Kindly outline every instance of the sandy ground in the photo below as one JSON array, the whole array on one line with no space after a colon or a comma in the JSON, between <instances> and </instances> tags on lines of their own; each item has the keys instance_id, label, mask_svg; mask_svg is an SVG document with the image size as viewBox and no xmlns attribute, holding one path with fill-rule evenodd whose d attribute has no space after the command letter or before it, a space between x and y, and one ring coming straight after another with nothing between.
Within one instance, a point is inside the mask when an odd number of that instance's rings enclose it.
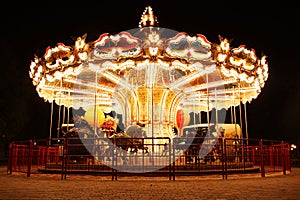
<instances>
[{"instance_id":1,"label":"sandy ground","mask_svg":"<svg viewBox=\"0 0 300 200\"><path fill-rule=\"evenodd\" d=\"M278 173L267 175L263 179L260 174L244 175L229 175L227 180L223 180L220 176L182 177L176 177L176 180L171 180L167 177L119 177L117 181L112 181L110 176L106 177L86 175L68 175L66 179L61 179L61 175L57 174L33 174L29 177L22 173L7 174L6 167L0 167L0 199L77 199L142 199L144 200L149 199L153 200L160 199L261 199L265 199L269 200L274 199L300 199L300 168L294 168L285 175Z\"/></svg>"}]
</instances>

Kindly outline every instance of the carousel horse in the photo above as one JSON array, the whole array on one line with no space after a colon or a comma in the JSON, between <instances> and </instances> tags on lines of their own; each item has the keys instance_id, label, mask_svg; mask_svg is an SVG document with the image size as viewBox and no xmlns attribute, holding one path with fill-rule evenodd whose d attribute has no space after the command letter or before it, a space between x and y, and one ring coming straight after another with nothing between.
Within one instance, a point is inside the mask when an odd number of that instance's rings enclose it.
<instances>
[{"instance_id":1,"label":"carousel horse","mask_svg":"<svg viewBox=\"0 0 300 200\"><path fill-rule=\"evenodd\" d=\"M143 139L131 136L126 133L122 132L118 133L113 135L108 138L110 138L112 143L116 145L115 146L119 147L123 150L128 151L131 153L138 153L138 150L142 150L144 154L145 153L149 153L148 151L148 147L145 147L143 143Z\"/></svg>"}]
</instances>

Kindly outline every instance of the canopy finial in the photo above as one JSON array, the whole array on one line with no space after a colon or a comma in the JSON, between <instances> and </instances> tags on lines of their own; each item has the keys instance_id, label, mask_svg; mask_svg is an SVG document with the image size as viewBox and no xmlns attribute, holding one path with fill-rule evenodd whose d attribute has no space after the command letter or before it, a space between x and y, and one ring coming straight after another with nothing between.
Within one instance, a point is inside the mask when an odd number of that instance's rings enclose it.
<instances>
[{"instance_id":1,"label":"canopy finial","mask_svg":"<svg viewBox=\"0 0 300 200\"><path fill-rule=\"evenodd\" d=\"M156 27L158 26L158 22L156 16L155 16L151 7L152 6L147 6L144 11L141 17L141 19L139 23L139 28L146 27Z\"/></svg>"}]
</instances>

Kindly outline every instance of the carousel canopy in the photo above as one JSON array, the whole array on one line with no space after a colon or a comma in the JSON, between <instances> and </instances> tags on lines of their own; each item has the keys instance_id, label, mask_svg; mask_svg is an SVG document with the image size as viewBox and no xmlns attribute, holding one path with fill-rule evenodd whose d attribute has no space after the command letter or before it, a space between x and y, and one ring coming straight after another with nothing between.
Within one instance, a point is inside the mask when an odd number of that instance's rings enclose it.
<instances>
[{"instance_id":1,"label":"carousel canopy","mask_svg":"<svg viewBox=\"0 0 300 200\"><path fill-rule=\"evenodd\" d=\"M138 28L114 34L102 33L96 41L86 41L87 35L79 36L74 44L68 45L60 43L53 47L48 47L42 57L35 56L30 65L29 74L39 96L50 103L54 101L59 105L76 108L97 104L108 109L115 104L116 99L129 98L142 98L143 91L150 87L155 93L143 101L155 100L156 97L165 101L176 96L181 96L179 102L187 106L195 106L201 110L209 110L214 107L220 109L238 105L242 103L250 102L259 95L268 77L268 64L265 56L258 58L254 49L247 49L245 45L241 45L235 48L231 47L228 39L219 36L220 43L212 43L202 34L191 36L187 33L159 27L157 19L149 5L144 11ZM163 97L159 92L165 90L172 91Z\"/></svg>"}]
</instances>

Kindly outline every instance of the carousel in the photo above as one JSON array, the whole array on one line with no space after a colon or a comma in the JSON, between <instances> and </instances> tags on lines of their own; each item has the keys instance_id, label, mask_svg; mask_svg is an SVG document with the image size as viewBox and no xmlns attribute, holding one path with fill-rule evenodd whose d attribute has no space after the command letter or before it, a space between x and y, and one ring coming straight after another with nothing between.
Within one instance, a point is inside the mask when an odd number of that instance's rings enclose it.
<instances>
[{"instance_id":1,"label":"carousel","mask_svg":"<svg viewBox=\"0 0 300 200\"><path fill-rule=\"evenodd\" d=\"M254 49L248 49L244 44L234 48L230 46L230 40L219 36L220 43L210 42L204 35L198 34L191 36L187 33L159 27L157 19L149 5L144 11L137 28L113 34L103 33L95 41L86 41L87 34L80 36L75 40L73 45L67 45L60 43L53 47L48 46L43 57L35 56L31 63L29 73L38 95L47 102L58 105L59 109L67 109L67 124L69 124L69 113L72 113L75 126L85 121L90 128L86 135L92 135L96 138L108 138L121 133L130 135L139 131L138 137L152 138L173 138L186 136L185 126L208 124L209 129L211 124L215 125L214 131L218 137L219 124L225 124L225 115L231 110L233 123L237 125L235 108L245 105L258 97L268 77L268 64L265 56L257 57ZM147 142L155 145L165 143L166 139L157 139ZM237 132L235 128L237 138L248 137L247 133ZM149 149L153 154L162 148ZM58 125L65 121L63 117L59 117ZM54 134L50 131L49 138L54 138ZM56 138L61 137L59 130Z\"/></svg>"}]
</instances>

